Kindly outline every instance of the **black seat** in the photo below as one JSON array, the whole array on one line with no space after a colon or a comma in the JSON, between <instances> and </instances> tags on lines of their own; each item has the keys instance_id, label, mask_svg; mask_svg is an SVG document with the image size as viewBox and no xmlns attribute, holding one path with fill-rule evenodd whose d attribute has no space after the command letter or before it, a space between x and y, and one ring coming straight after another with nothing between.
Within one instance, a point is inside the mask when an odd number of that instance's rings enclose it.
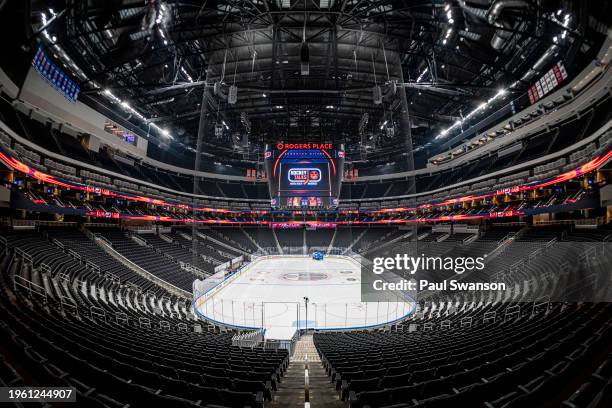
<instances>
[{"instance_id":1,"label":"black seat","mask_svg":"<svg viewBox=\"0 0 612 408\"><path fill-rule=\"evenodd\" d=\"M423 385L423 389L422 391L421 398L425 399L433 397L444 394L448 394L452 393L452 387L453 377L445 377L425 382Z\"/></svg>"},{"instance_id":2,"label":"black seat","mask_svg":"<svg viewBox=\"0 0 612 408\"><path fill-rule=\"evenodd\" d=\"M272 399L272 392L271 385L266 386L266 384L262 382L258 381L254 381L238 379L234 379L233 382L235 391L245 392L249 392L255 394L261 392L266 400L271 401Z\"/></svg>"},{"instance_id":3,"label":"black seat","mask_svg":"<svg viewBox=\"0 0 612 408\"><path fill-rule=\"evenodd\" d=\"M595 401L597 396L601 390L601 386L594 382L587 382L581 386L578 390L573 393L569 399L563 402L561 406L565 408L585 408L590 407L591 402Z\"/></svg>"},{"instance_id":4,"label":"black seat","mask_svg":"<svg viewBox=\"0 0 612 408\"><path fill-rule=\"evenodd\" d=\"M378 390L376 391L365 391L358 394L353 393L349 393L349 400L351 403L351 408L354 406L359 408L368 406L373 408L388 405L391 397L391 390Z\"/></svg>"},{"instance_id":5,"label":"black seat","mask_svg":"<svg viewBox=\"0 0 612 408\"><path fill-rule=\"evenodd\" d=\"M192 399L196 401L200 401L200 405L223 405L223 400L218 390L214 388L206 387L193 384L188 384L191 391Z\"/></svg>"},{"instance_id":6,"label":"black seat","mask_svg":"<svg viewBox=\"0 0 612 408\"><path fill-rule=\"evenodd\" d=\"M219 389L233 389L233 383L229 378L225 377L203 374L202 379L206 387L211 387Z\"/></svg>"},{"instance_id":7,"label":"black seat","mask_svg":"<svg viewBox=\"0 0 612 408\"><path fill-rule=\"evenodd\" d=\"M381 379L379 384L379 388L386 389L391 388L395 388L409 385L409 382L412 375L408 372L396 375L387 375Z\"/></svg>"},{"instance_id":8,"label":"black seat","mask_svg":"<svg viewBox=\"0 0 612 408\"><path fill-rule=\"evenodd\" d=\"M161 387L163 394L167 395L171 395L178 396L184 398L190 398L191 392L188 383L183 381L172 378L161 376Z\"/></svg>"},{"instance_id":9,"label":"black seat","mask_svg":"<svg viewBox=\"0 0 612 408\"><path fill-rule=\"evenodd\" d=\"M200 374L196 372L184 370L177 370L178 378L186 382L200 385L204 384L202 379L201 374Z\"/></svg>"},{"instance_id":10,"label":"black seat","mask_svg":"<svg viewBox=\"0 0 612 408\"><path fill-rule=\"evenodd\" d=\"M379 378L375 377L376 378L359 379L353 380L349 382L342 381L341 396L342 401L348 398L350 391L357 393L357 394L364 391L373 391L378 389Z\"/></svg>"},{"instance_id":11,"label":"black seat","mask_svg":"<svg viewBox=\"0 0 612 408\"><path fill-rule=\"evenodd\" d=\"M232 408L244 408L242 407L258 408L263 407L263 393L254 394L249 392L241 392L226 390L221 390L220 393L223 401L223 405Z\"/></svg>"},{"instance_id":12,"label":"black seat","mask_svg":"<svg viewBox=\"0 0 612 408\"><path fill-rule=\"evenodd\" d=\"M392 389L392 395L390 401L393 403L404 403L417 400L421 398L422 388L423 390L423 384L415 384L413 385L400 387Z\"/></svg>"}]
</instances>

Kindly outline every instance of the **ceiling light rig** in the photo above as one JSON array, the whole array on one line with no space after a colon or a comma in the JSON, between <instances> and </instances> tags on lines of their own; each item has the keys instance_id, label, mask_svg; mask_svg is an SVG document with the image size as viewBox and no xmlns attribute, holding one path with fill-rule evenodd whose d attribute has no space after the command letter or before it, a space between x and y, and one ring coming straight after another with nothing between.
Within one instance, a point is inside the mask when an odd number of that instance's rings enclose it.
<instances>
[{"instance_id":1,"label":"ceiling light rig","mask_svg":"<svg viewBox=\"0 0 612 408\"><path fill-rule=\"evenodd\" d=\"M450 3L447 3L444 8L446 20L447 20L447 25L448 27L445 33L445 35L441 42L442 42L442 45L446 45L450 39L451 36L453 32L453 26L454 22L453 15L453 11Z\"/></svg>"},{"instance_id":2,"label":"ceiling light rig","mask_svg":"<svg viewBox=\"0 0 612 408\"><path fill-rule=\"evenodd\" d=\"M456 121L452 126L448 128L443 130L440 134L435 137L435 140L439 140L446 137L448 133L455 129L459 128L464 123L468 120L481 112L485 110L493 103L501 99L508 93L506 89L500 89L496 94L487 101L480 104L477 108L472 111L467 115L461 119Z\"/></svg>"},{"instance_id":3,"label":"ceiling light rig","mask_svg":"<svg viewBox=\"0 0 612 408\"><path fill-rule=\"evenodd\" d=\"M169 7L165 3L161 3L161 4L158 10L157 15L155 22L159 34L164 46L168 46L174 44L171 38L166 31L166 26L170 18ZM187 70L184 65L180 65L179 70L183 76L188 82L193 83L194 80Z\"/></svg>"},{"instance_id":4,"label":"ceiling light rig","mask_svg":"<svg viewBox=\"0 0 612 408\"><path fill-rule=\"evenodd\" d=\"M570 13L567 13L564 15L562 20L560 19L563 14L563 10L559 9L558 11L550 16L552 20L563 28L560 37L556 35L553 38L553 42L557 44L560 40L564 40L567 36L570 25L571 19L572 17Z\"/></svg>"},{"instance_id":5,"label":"ceiling light rig","mask_svg":"<svg viewBox=\"0 0 612 408\"><path fill-rule=\"evenodd\" d=\"M74 75L85 81L89 81L89 77L85 73L68 55L57 42L57 37L50 34L46 28L42 32L43 36L49 43L49 45L59 57L62 61L64 65L70 69ZM41 16L42 28L48 25L47 13L41 12ZM52 18L56 16L55 12L52 8L48 8L49 13ZM93 88L99 89L100 87L98 84L92 81Z\"/></svg>"},{"instance_id":6,"label":"ceiling light rig","mask_svg":"<svg viewBox=\"0 0 612 408\"><path fill-rule=\"evenodd\" d=\"M453 12L453 11L450 4L448 2L445 6L446 16L448 23L452 25L453 23L454 25Z\"/></svg>"},{"instance_id":7,"label":"ceiling light rig","mask_svg":"<svg viewBox=\"0 0 612 408\"><path fill-rule=\"evenodd\" d=\"M162 135L166 138L173 140L175 138L165 129L163 129L149 119L148 119L138 111L131 106L128 102L122 100L115 95L108 89L103 89L105 90L101 93L105 96L112 102L122 107L124 111L129 113L138 119L144 124L155 130L158 133Z\"/></svg>"},{"instance_id":8,"label":"ceiling light rig","mask_svg":"<svg viewBox=\"0 0 612 408\"><path fill-rule=\"evenodd\" d=\"M429 69L426 67L417 78L417 83L421 82L427 74Z\"/></svg>"},{"instance_id":9,"label":"ceiling light rig","mask_svg":"<svg viewBox=\"0 0 612 408\"><path fill-rule=\"evenodd\" d=\"M57 42L57 38L51 35L47 29L42 30L43 38L47 40L52 48L62 61L66 67L70 69L74 75L87 82L95 89L101 90L102 88L97 82L88 80L89 78L85 73L68 55ZM174 138L167 129L163 129L148 119L142 114L131 106L127 101L123 101L106 88L100 93L114 104L116 104L131 115L166 138L173 140ZM46 13L41 12L41 21L43 27L47 25L48 21ZM166 18L158 16L156 22L164 24ZM166 13L167 9L163 3L160 8L160 12ZM53 17L57 16L55 12L51 7L48 13Z\"/></svg>"}]
</instances>

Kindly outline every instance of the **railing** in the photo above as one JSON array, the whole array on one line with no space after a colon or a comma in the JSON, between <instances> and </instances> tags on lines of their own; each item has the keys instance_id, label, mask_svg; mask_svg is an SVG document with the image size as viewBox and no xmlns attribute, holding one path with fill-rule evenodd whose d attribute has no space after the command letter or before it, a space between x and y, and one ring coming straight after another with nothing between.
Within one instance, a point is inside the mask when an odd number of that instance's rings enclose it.
<instances>
[{"instance_id":1,"label":"railing","mask_svg":"<svg viewBox=\"0 0 612 408\"><path fill-rule=\"evenodd\" d=\"M33 264L33 259L31 255L22 249L18 247L16 247L15 250L16 255L20 256L23 259L24 263Z\"/></svg>"},{"instance_id":2,"label":"railing","mask_svg":"<svg viewBox=\"0 0 612 408\"><path fill-rule=\"evenodd\" d=\"M264 334L265 330L259 329L260 330L249 331L251 332L241 333L237 334L232 337L232 346L245 347L251 348L261 346L264 340Z\"/></svg>"},{"instance_id":3,"label":"railing","mask_svg":"<svg viewBox=\"0 0 612 408\"><path fill-rule=\"evenodd\" d=\"M266 339L264 343L262 344L264 349L271 349L275 350L284 349L288 350L290 356L293 355L294 347L300 335L300 331L296 331L292 338L288 340L284 340Z\"/></svg>"},{"instance_id":4,"label":"railing","mask_svg":"<svg viewBox=\"0 0 612 408\"><path fill-rule=\"evenodd\" d=\"M106 321L106 313L104 309L100 307L92 306L90 308L90 314L92 317L96 317Z\"/></svg>"},{"instance_id":5,"label":"railing","mask_svg":"<svg viewBox=\"0 0 612 408\"><path fill-rule=\"evenodd\" d=\"M109 254L130 269L140 275L157 284L168 291L170 293L183 298L188 298L192 295L190 293L171 284L147 271L124 256L115 250L107 239L95 233L95 242L99 245Z\"/></svg>"},{"instance_id":6,"label":"railing","mask_svg":"<svg viewBox=\"0 0 612 408\"><path fill-rule=\"evenodd\" d=\"M246 258L247 260L247 255L242 255L240 256L235 258L231 260L216 266L214 269L215 273L226 270L230 268L238 266L245 262Z\"/></svg>"},{"instance_id":7,"label":"railing","mask_svg":"<svg viewBox=\"0 0 612 408\"><path fill-rule=\"evenodd\" d=\"M13 283L15 288L18 286L28 291L31 295L35 295L41 297L46 303L47 299L47 293L44 287L38 285L32 282L25 278L18 275L14 275L13 279Z\"/></svg>"},{"instance_id":8,"label":"railing","mask_svg":"<svg viewBox=\"0 0 612 408\"><path fill-rule=\"evenodd\" d=\"M274 255L290 255L304 257L310 256L303 253L303 247L299 246L300 247L282 247L283 252L282 253L275 247L263 247L250 255L252 260L256 259L258 257ZM338 256L343 255L355 259L362 259L359 255L353 252L349 248L343 247L332 247L325 251L325 255L334 255ZM308 248L308 253L311 253L312 249L319 247L314 246Z\"/></svg>"},{"instance_id":9,"label":"railing","mask_svg":"<svg viewBox=\"0 0 612 408\"><path fill-rule=\"evenodd\" d=\"M120 312L116 312L115 315L116 323L119 324L128 324L128 317L126 313Z\"/></svg>"},{"instance_id":10,"label":"railing","mask_svg":"<svg viewBox=\"0 0 612 408\"><path fill-rule=\"evenodd\" d=\"M65 314L70 313L74 315L78 315L78 308L75 304L68 302L64 301L63 298L60 298L60 307L61 311Z\"/></svg>"},{"instance_id":11,"label":"railing","mask_svg":"<svg viewBox=\"0 0 612 408\"><path fill-rule=\"evenodd\" d=\"M205 272L199 268L189 263L184 262L182 261L178 261L179 264L181 268L182 269L186 271L194 274L202 278L204 278L209 275L209 274ZM176 258L172 260L176 261Z\"/></svg>"}]
</instances>

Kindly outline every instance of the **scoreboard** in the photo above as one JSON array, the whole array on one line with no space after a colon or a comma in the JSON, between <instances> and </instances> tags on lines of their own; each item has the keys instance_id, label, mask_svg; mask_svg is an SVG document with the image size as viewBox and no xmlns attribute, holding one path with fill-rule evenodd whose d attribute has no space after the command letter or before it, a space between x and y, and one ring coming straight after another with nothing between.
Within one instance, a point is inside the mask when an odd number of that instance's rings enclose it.
<instances>
[{"instance_id":1,"label":"scoreboard","mask_svg":"<svg viewBox=\"0 0 612 408\"><path fill-rule=\"evenodd\" d=\"M76 102L81 87L73 80L51 60L40 45L32 61L32 65L37 72L54 88L58 91L72 103Z\"/></svg>"},{"instance_id":2,"label":"scoreboard","mask_svg":"<svg viewBox=\"0 0 612 408\"><path fill-rule=\"evenodd\" d=\"M324 209L337 208L343 172L344 158L344 151L342 145L335 145L327 143L277 143L273 145L267 145L265 151L265 163L269 186L272 207L286 209Z\"/></svg>"},{"instance_id":3,"label":"scoreboard","mask_svg":"<svg viewBox=\"0 0 612 408\"><path fill-rule=\"evenodd\" d=\"M568 78L568 74L564 66L560 60L543 76L532 86L528 90L528 94L530 103L533 104L537 102L549 93L553 91L558 85Z\"/></svg>"}]
</instances>

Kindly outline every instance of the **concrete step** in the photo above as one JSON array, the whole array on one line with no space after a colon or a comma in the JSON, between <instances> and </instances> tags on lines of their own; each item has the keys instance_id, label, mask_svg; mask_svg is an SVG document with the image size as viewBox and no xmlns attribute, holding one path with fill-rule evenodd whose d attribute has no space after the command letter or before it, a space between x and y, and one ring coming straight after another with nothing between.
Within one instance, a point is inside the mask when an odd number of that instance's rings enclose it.
<instances>
[{"instance_id":1,"label":"concrete step","mask_svg":"<svg viewBox=\"0 0 612 408\"><path fill-rule=\"evenodd\" d=\"M297 342L286 373L273 396L273 401L266 406L277 408L341 408L346 406L339 398L339 394L329 380L322 365L311 334L305 334ZM306 379L306 368L308 368L308 379Z\"/></svg>"}]
</instances>

